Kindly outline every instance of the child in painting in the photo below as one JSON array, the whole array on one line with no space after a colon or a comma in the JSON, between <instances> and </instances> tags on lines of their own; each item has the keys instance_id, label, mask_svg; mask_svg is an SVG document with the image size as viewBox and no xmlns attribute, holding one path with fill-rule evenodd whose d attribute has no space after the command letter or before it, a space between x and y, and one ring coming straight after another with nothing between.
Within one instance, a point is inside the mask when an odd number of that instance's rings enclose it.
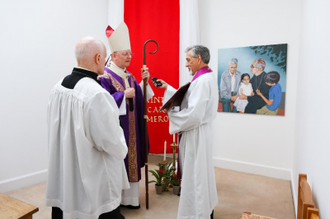
<instances>
[{"instance_id":1,"label":"child in painting","mask_svg":"<svg viewBox=\"0 0 330 219\"><path fill-rule=\"evenodd\" d=\"M275 71L270 71L272 72L267 73L265 77L265 82L268 86L272 86L271 87L269 91L269 100L264 97L262 93L259 92L261 91L256 91L257 95L258 95L265 101L266 105L256 111L257 114L272 115L277 115L277 114L279 110L280 101L281 103L282 92L280 84L278 83L280 79L280 75L279 73Z\"/></svg>"},{"instance_id":2,"label":"child in painting","mask_svg":"<svg viewBox=\"0 0 330 219\"><path fill-rule=\"evenodd\" d=\"M249 74L245 73L241 75L241 81L239 89L239 94L243 94L247 96L252 96L254 95L252 86L250 82L250 78ZM239 99L238 95L237 98L234 104L234 105L239 113L244 113L245 108L248 103L248 100Z\"/></svg>"}]
</instances>

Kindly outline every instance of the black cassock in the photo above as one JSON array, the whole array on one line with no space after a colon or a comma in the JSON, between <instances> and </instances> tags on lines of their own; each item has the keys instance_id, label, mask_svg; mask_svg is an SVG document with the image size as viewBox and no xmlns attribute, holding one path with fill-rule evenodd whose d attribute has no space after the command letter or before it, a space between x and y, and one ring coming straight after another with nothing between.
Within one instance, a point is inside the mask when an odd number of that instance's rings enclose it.
<instances>
[{"instance_id":1,"label":"black cassock","mask_svg":"<svg viewBox=\"0 0 330 219\"><path fill-rule=\"evenodd\" d=\"M251 113L255 114L257 110L261 108L266 105L265 101L258 95L257 96L256 90L259 89L260 91L266 99L269 99L269 92L270 86L268 86L265 82L265 80L266 72L262 72L260 75L256 76L254 75L251 80L252 88L253 88L254 96L249 96L247 97L248 103L245 109L244 113Z\"/></svg>"}]
</instances>

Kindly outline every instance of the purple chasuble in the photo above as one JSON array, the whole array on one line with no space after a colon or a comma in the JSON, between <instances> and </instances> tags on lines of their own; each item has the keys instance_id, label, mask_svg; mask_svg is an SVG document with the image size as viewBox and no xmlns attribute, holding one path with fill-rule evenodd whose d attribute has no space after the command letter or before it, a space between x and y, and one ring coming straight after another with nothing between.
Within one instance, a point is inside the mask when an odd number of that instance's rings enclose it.
<instances>
[{"instance_id":1,"label":"purple chasuble","mask_svg":"<svg viewBox=\"0 0 330 219\"><path fill-rule=\"evenodd\" d=\"M129 111L129 102L126 98L126 115L120 115L120 121L122 128L123 128L127 146L128 146L128 153L125 159L125 163L126 169L128 176L129 182L138 182L141 178L141 172L140 168L144 167L145 161L145 142L144 135L145 137L144 120L144 101L142 91L139 85L132 74L128 79L131 88L135 88L135 98L133 98L133 103L134 107L133 111ZM124 98L125 83L123 79L115 73L108 68L104 68L104 74L99 79L103 88L105 89L112 95L116 102L118 107L121 105ZM109 133L110 135L113 133Z\"/></svg>"}]
</instances>

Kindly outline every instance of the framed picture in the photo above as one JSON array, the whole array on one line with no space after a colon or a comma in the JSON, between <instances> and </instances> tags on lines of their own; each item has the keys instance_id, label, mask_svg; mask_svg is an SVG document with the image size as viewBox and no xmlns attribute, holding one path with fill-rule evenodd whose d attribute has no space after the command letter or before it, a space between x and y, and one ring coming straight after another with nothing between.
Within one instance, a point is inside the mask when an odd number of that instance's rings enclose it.
<instances>
[{"instance_id":1,"label":"framed picture","mask_svg":"<svg viewBox=\"0 0 330 219\"><path fill-rule=\"evenodd\" d=\"M286 76L287 48L287 44L275 44L271 45L261 45L244 47L230 48L223 48L218 50L218 77L219 99L218 112L266 115L274 115L285 116L285 110Z\"/></svg>"}]
</instances>

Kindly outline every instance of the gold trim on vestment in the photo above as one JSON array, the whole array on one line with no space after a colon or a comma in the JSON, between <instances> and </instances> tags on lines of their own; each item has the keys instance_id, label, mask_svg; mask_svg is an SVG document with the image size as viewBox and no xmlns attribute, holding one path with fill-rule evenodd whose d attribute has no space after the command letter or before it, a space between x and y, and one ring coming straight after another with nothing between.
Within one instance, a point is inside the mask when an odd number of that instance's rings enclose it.
<instances>
[{"instance_id":1,"label":"gold trim on vestment","mask_svg":"<svg viewBox=\"0 0 330 219\"><path fill-rule=\"evenodd\" d=\"M131 182L138 182L138 171L137 154L136 135L136 125L135 112L135 108L134 106L133 111L127 110L128 114L129 124L129 129L128 156L128 160L129 174L128 174L130 183ZM132 74L131 76L131 88L135 88L135 84L134 82L135 80ZM133 100L133 104L135 107L136 102L134 97ZM129 103L128 98L127 100L127 106Z\"/></svg>"},{"instance_id":2,"label":"gold trim on vestment","mask_svg":"<svg viewBox=\"0 0 330 219\"><path fill-rule=\"evenodd\" d=\"M137 155L136 134L136 129L135 122L136 124L135 115L135 106L131 112L129 109L129 101L126 97L126 106L127 110L126 110L128 118L128 125L129 123L128 130L128 140L127 144L128 148L127 160L128 162L127 169L128 177L130 182L137 182L139 181L138 176L138 168L139 170ZM106 78L110 80L112 84L118 92L123 92L125 89L123 85L114 77L109 73L107 72L106 71L102 77ZM135 88L135 82L134 84L135 79L133 75L131 75L131 88ZM133 101L134 107L136 103L135 98L134 97ZM125 84L124 79L120 78L123 80L123 84L124 82Z\"/></svg>"}]
</instances>

